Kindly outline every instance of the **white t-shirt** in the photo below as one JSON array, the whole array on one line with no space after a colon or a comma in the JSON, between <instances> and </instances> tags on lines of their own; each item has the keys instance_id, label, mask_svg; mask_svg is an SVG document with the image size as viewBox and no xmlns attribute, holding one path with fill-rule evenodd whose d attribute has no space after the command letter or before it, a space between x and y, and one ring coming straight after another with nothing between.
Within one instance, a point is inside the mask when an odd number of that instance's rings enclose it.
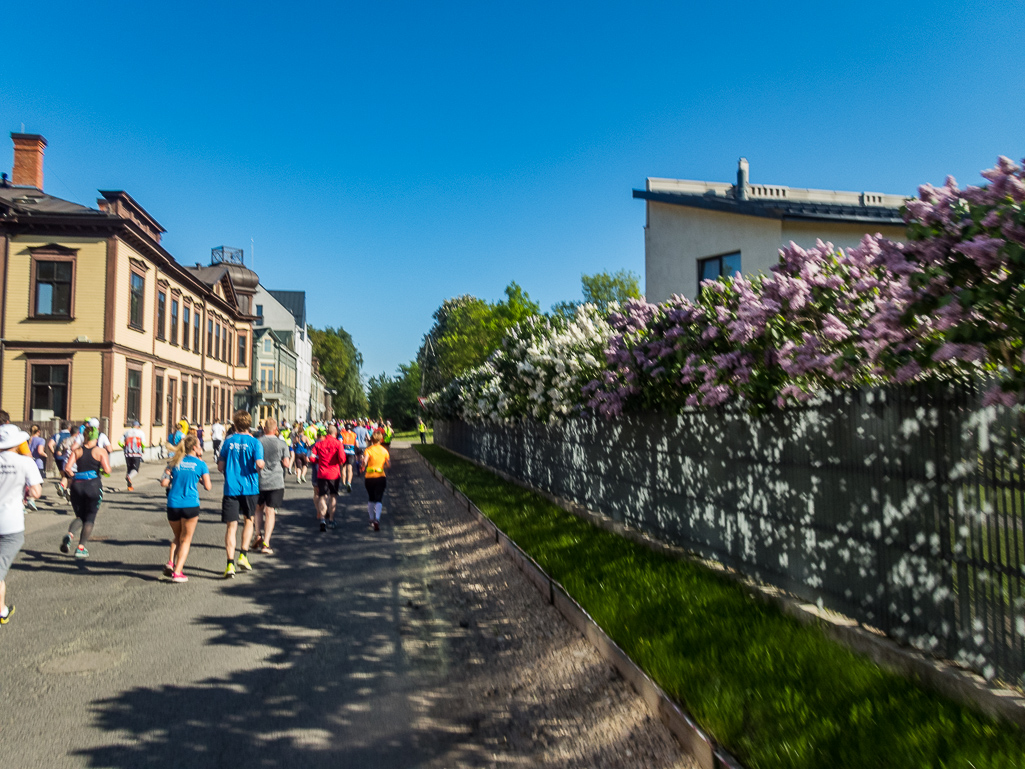
<instances>
[{"instance_id":1,"label":"white t-shirt","mask_svg":"<svg viewBox=\"0 0 1025 769\"><path fill-rule=\"evenodd\" d=\"M219 441L223 440L225 431L224 426L219 423L220 422L215 422L211 428L211 439Z\"/></svg>"},{"instance_id":2,"label":"white t-shirt","mask_svg":"<svg viewBox=\"0 0 1025 769\"><path fill-rule=\"evenodd\" d=\"M97 448L104 448L110 451L112 447L112 444L106 434L101 432L98 436L97 441ZM84 445L84 435L80 433L75 438L73 447L76 448Z\"/></svg>"},{"instance_id":3,"label":"white t-shirt","mask_svg":"<svg viewBox=\"0 0 1025 769\"><path fill-rule=\"evenodd\" d=\"M0 454L0 535L19 533L25 530L24 519L24 497L26 486L42 485L42 478L33 458L3 450Z\"/></svg>"}]
</instances>

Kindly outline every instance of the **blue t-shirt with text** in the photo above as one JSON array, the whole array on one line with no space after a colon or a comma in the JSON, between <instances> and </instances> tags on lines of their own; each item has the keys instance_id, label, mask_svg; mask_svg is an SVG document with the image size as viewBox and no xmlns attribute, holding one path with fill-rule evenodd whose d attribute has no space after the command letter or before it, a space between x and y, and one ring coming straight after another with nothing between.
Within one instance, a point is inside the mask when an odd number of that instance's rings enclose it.
<instances>
[{"instance_id":1,"label":"blue t-shirt with text","mask_svg":"<svg viewBox=\"0 0 1025 769\"><path fill-rule=\"evenodd\" d=\"M171 482L167 499L167 508L192 508L200 506L200 501L197 484L201 481L202 476L209 473L208 467L204 461L196 457L184 456L177 466L171 468Z\"/></svg>"},{"instance_id":2,"label":"blue t-shirt with text","mask_svg":"<svg viewBox=\"0 0 1025 769\"><path fill-rule=\"evenodd\" d=\"M255 464L257 460L263 460L264 456L263 445L251 435L235 433L222 442L219 459L225 463L224 476L224 496L257 495L259 492L259 472Z\"/></svg>"}]
</instances>

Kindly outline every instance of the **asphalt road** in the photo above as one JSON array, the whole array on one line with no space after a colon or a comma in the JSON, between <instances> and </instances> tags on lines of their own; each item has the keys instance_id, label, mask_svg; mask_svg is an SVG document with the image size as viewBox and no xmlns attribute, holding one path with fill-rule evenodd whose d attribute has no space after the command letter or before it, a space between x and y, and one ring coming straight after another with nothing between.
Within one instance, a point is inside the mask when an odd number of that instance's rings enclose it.
<instances>
[{"instance_id":1,"label":"asphalt road","mask_svg":"<svg viewBox=\"0 0 1025 769\"><path fill-rule=\"evenodd\" d=\"M156 480L161 463L146 463L134 491L106 495L86 560L79 562L57 550L70 518L50 487L38 513L28 513L26 545L8 576L9 600L18 607L14 620L0 629L0 754L10 767L193 767L410 767L428 759L415 734L419 694L432 674L403 649L402 627L411 610L402 585L417 563L404 556L394 530L387 494L383 529L375 534L366 523L366 493L361 484L339 499L338 529L321 534L314 523L311 487L290 481L274 538L275 556L252 555L254 571L225 581L219 474L213 471L214 491L203 493L203 513L186 569L190 582L176 585L162 576L170 532L165 516L164 495ZM389 495L402 486L402 460L390 479Z\"/></svg>"}]
</instances>

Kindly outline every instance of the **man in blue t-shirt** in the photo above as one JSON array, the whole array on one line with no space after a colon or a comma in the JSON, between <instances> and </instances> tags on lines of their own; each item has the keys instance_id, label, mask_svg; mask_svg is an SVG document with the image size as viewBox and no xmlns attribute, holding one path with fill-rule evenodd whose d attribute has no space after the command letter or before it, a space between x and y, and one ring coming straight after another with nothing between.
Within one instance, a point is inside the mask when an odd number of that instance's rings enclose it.
<instances>
[{"instance_id":1,"label":"man in blue t-shirt","mask_svg":"<svg viewBox=\"0 0 1025 769\"><path fill-rule=\"evenodd\" d=\"M238 558L238 568L247 571L252 569L248 559L248 547L254 532L254 518L259 490L259 472L264 466L264 450L260 442L250 434L252 420L249 411L239 410L233 416L234 433L222 442L217 467L224 477L224 486L222 502L222 522L227 525L225 541L227 557L227 564L224 574L225 579L234 577L236 572L234 557L237 527L241 515L244 519L242 545Z\"/></svg>"}]
</instances>

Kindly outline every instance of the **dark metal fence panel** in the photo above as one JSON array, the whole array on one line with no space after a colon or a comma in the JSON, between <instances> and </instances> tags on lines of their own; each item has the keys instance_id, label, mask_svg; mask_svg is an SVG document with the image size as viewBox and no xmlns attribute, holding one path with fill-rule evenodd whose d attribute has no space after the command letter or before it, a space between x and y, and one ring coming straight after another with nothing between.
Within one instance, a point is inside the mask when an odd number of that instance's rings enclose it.
<instances>
[{"instance_id":1,"label":"dark metal fence panel","mask_svg":"<svg viewBox=\"0 0 1025 769\"><path fill-rule=\"evenodd\" d=\"M777 411L757 419L735 410L691 411L678 415L640 414L609 421L584 416L555 425L438 423L435 429L436 442L540 488L581 504L881 630L897 640L1017 684L1025 673L1025 556L1023 456L1025 425L1021 410L982 406L978 391L951 385L841 391L812 406Z\"/></svg>"}]
</instances>

